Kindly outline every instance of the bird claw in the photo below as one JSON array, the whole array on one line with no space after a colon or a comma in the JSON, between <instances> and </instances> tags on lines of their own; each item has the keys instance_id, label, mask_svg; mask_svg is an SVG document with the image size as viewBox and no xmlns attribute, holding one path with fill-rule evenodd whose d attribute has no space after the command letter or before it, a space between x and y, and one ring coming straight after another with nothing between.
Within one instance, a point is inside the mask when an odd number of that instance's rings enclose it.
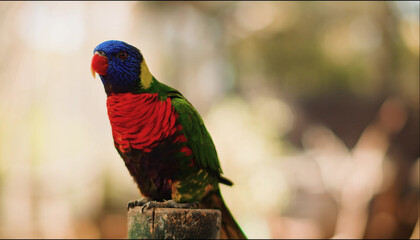
<instances>
[{"instance_id":1,"label":"bird claw","mask_svg":"<svg viewBox=\"0 0 420 240\"><path fill-rule=\"evenodd\" d=\"M129 202L127 206L127 210L131 210L130 209L135 207L138 206L144 206L147 202L151 201L149 199L145 198L140 198L142 199L133 200Z\"/></svg>"},{"instance_id":2,"label":"bird claw","mask_svg":"<svg viewBox=\"0 0 420 240\"><path fill-rule=\"evenodd\" d=\"M199 206L199 205L198 201L197 201L190 203L181 203L177 202L172 199L164 202L164 203L168 205L165 207L172 208L198 208Z\"/></svg>"},{"instance_id":3,"label":"bird claw","mask_svg":"<svg viewBox=\"0 0 420 240\"><path fill-rule=\"evenodd\" d=\"M146 202L142 207L142 213L143 213L145 209L156 208L198 208L199 204L197 201L192 203L178 203L172 199L163 202L151 201Z\"/></svg>"}]
</instances>

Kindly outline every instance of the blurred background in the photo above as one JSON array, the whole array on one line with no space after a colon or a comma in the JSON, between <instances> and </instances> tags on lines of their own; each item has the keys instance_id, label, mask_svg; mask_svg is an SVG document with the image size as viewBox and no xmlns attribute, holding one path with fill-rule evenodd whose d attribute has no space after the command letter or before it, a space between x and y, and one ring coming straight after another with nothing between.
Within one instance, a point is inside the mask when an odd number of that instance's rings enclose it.
<instances>
[{"instance_id":1,"label":"blurred background","mask_svg":"<svg viewBox=\"0 0 420 240\"><path fill-rule=\"evenodd\" d=\"M224 174L236 184L232 187L221 186L225 201L249 238L409 238L418 220L419 200L419 2L377 2L0 2L0 238L125 238L127 233L126 203L139 197L138 190L114 147L106 107L106 97L101 81L91 77L90 63L94 47L105 40L123 40L139 48L147 61L149 68L157 79L180 90L193 104L202 116L217 148Z\"/></svg>"}]
</instances>

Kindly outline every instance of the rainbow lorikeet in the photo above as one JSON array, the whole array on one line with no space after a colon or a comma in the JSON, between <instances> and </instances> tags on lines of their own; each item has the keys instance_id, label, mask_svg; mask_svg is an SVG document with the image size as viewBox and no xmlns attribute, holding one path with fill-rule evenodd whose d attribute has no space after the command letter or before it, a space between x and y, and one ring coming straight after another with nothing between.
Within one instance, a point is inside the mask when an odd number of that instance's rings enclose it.
<instances>
[{"instance_id":1,"label":"rainbow lorikeet","mask_svg":"<svg viewBox=\"0 0 420 240\"><path fill-rule=\"evenodd\" d=\"M210 135L197 111L179 91L160 82L151 74L141 53L137 48L121 41L112 40L103 42L95 48L91 66L92 74L98 73L104 86L107 97L107 107L115 146L118 152L123 159L127 168L137 184L143 199L129 203L128 208L138 205L145 207L189 207L197 205L201 208L213 208L222 210L222 221L221 238L246 238L223 201L219 188L219 183L232 185L231 181L223 177L216 150Z\"/></svg>"}]
</instances>

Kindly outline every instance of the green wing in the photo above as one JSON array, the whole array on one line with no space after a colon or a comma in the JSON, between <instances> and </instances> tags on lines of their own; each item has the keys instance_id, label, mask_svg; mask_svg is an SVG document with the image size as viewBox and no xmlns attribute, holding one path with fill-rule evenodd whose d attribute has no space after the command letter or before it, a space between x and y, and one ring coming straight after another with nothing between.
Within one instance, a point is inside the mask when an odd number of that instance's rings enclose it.
<instances>
[{"instance_id":1,"label":"green wing","mask_svg":"<svg viewBox=\"0 0 420 240\"><path fill-rule=\"evenodd\" d=\"M220 175L222 172L215 147L210 135L207 130L201 117L194 107L190 104L183 95L176 91L172 91L168 93L168 97L170 97L175 110L179 116L178 121L183 128L185 136L188 142L187 143L193 152L194 158L199 166L219 178L223 182Z\"/></svg>"}]
</instances>

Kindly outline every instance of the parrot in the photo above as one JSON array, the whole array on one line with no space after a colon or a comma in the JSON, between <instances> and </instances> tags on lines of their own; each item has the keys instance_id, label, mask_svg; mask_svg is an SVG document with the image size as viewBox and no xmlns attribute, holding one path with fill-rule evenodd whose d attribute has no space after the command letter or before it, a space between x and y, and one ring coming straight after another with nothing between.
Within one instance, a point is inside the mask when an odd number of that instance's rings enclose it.
<instances>
[{"instance_id":1,"label":"parrot","mask_svg":"<svg viewBox=\"0 0 420 240\"><path fill-rule=\"evenodd\" d=\"M230 239L246 239L245 235L230 212L223 199L220 191L219 184L233 186L233 182L223 176L216 149L212 139L199 113L187 99L177 90L158 81L150 72L143 56L139 49L122 41L116 40L110 40L101 43L94 48L91 64L91 71L94 78L98 74L104 87L106 95L106 105L115 148L123 160L130 174L136 183L141 195L141 199L129 202L128 209L138 206L145 208L200 208L219 209L222 213L220 237Z\"/></svg>"}]
</instances>

